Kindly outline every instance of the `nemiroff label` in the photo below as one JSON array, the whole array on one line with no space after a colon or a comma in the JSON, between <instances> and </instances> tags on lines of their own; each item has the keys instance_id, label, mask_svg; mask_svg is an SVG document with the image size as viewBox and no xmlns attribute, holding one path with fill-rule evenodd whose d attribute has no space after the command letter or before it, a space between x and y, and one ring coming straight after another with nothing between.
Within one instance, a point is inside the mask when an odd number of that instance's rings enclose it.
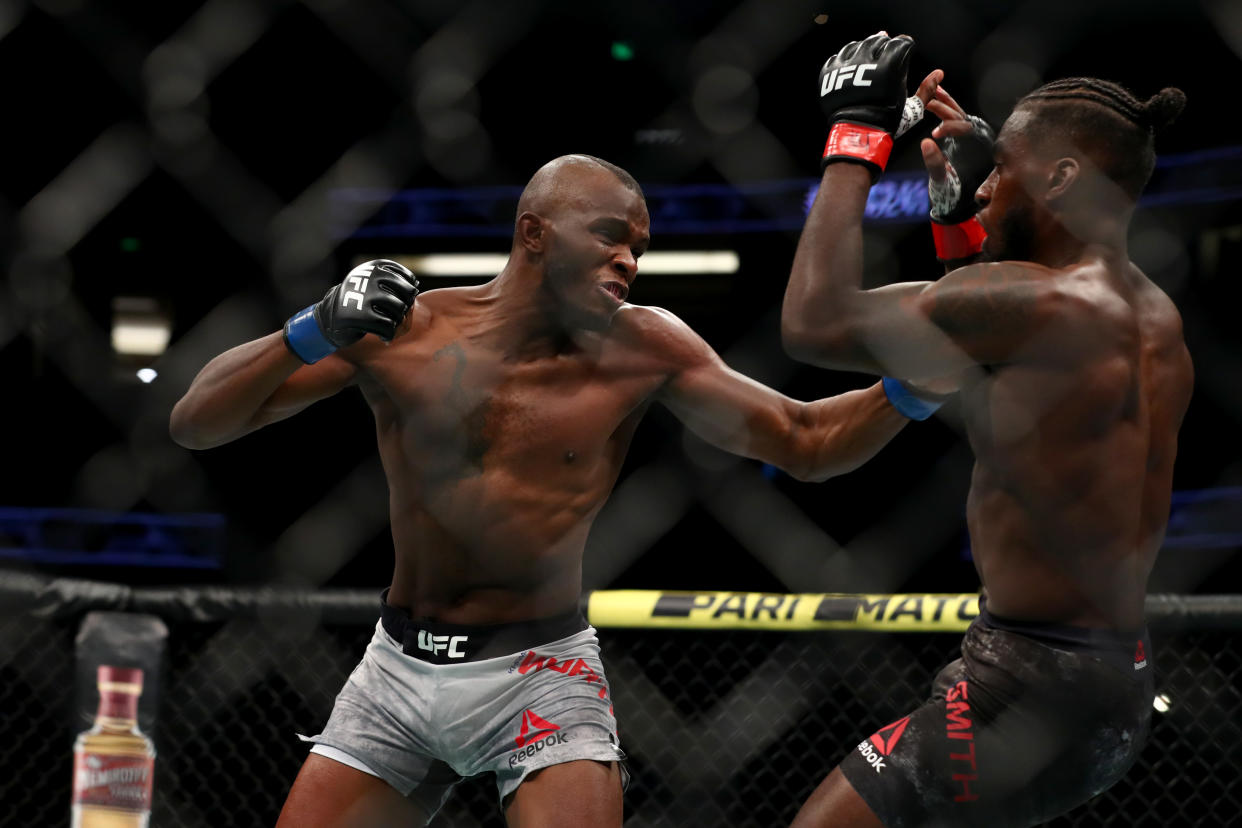
<instances>
[{"instance_id":1,"label":"nemiroff label","mask_svg":"<svg viewBox=\"0 0 1242 828\"><path fill-rule=\"evenodd\" d=\"M154 759L145 757L125 756L107 756L80 752L75 758L73 804L78 805L91 805L136 811L149 811L151 804Z\"/></svg>"}]
</instances>

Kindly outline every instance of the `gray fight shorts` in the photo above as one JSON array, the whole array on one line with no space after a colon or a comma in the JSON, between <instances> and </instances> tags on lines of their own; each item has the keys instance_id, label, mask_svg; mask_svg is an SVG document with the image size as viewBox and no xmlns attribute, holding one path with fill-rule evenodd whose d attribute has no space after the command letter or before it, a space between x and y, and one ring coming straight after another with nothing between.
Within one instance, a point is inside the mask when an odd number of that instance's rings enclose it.
<instances>
[{"instance_id":1,"label":"gray fight shorts","mask_svg":"<svg viewBox=\"0 0 1242 828\"><path fill-rule=\"evenodd\" d=\"M624 761L595 631L579 613L526 623L473 627L421 622L384 603L380 621L364 655L336 699L329 721L321 734L301 739L315 743L311 750L385 780L430 816L437 811L459 780L488 772L495 773L501 807L531 771L574 760ZM536 644L553 631L567 634Z\"/></svg>"}]
</instances>

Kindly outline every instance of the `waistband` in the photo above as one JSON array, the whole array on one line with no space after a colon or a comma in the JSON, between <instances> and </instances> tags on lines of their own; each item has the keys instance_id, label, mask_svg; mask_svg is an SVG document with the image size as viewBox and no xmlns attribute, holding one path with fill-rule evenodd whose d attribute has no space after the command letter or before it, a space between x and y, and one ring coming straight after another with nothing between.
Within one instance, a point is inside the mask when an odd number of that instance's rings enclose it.
<instances>
[{"instance_id":1,"label":"waistband","mask_svg":"<svg viewBox=\"0 0 1242 828\"><path fill-rule=\"evenodd\" d=\"M1003 618L990 613L981 596L979 614L973 623L989 628L1020 634L1052 648L1088 655L1104 661L1128 674L1141 674L1150 670L1151 641L1146 627L1130 632Z\"/></svg>"},{"instance_id":2,"label":"waistband","mask_svg":"<svg viewBox=\"0 0 1242 828\"><path fill-rule=\"evenodd\" d=\"M381 624L387 634L402 645L403 654L434 664L450 664L477 661L510 655L576 634L588 628L587 620L580 610L575 609L556 616L494 625L465 625L441 623L422 618L413 618L404 610L386 603L388 588L381 595Z\"/></svg>"}]
</instances>

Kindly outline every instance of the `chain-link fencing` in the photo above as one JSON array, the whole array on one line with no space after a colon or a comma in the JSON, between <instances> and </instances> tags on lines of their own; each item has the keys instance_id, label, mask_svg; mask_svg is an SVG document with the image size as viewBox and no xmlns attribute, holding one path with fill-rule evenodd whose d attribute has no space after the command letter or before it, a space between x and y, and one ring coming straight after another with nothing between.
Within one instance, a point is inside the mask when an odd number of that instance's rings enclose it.
<instances>
[{"instance_id":1,"label":"chain-link fencing","mask_svg":"<svg viewBox=\"0 0 1242 828\"><path fill-rule=\"evenodd\" d=\"M170 629L160 690L152 825L168 828L272 825L308 749L294 734L317 732L373 631L379 599L368 593L243 593L227 590L131 591L101 586L10 580L0 621L0 733L10 771L0 780L1 826L54 826L68 823L72 737L84 725L73 708L74 638L85 610L127 607L160 614ZM955 655L960 634L603 629L599 635L632 779L626 798L626 825L671 827L785 826L817 783L858 741L924 699L934 673ZM1219 826L1231 824L1242 810L1242 650L1235 636L1242 613L1235 600L1156 596L1150 604L1159 698L1150 741L1132 772L1099 798L1050 824L1058 826ZM485 776L463 782L433 824L437 828L503 825L492 780Z\"/></svg>"},{"instance_id":2,"label":"chain-link fencing","mask_svg":"<svg viewBox=\"0 0 1242 828\"><path fill-rule=\"evenodd\" d=\"M1211 103L1237 73L1242 18L1230 3L1170 4L1135 0L1106 15L1090 4L1064 4L1057 15L1030 14L1027 6L956 0L854 4L712 0L692 4L370 0L213 0L158 5L17 0L0 5L0 63L27 82L8 84L0 100L21 128L9 131L8 173L0 183L0 256L0 363L26 403L8 410L14 468L42 469L54 440L56 473L0 476L0 505L230 516L223 581L345 586L364 581L347 577L390 555L384 487L365 409L352 393L343 395L240 444L194 454L169 442L169 410L207 360L229 347L270 332L338 280L355 256L506 251L518 190L540 164L563 152L590 152L634 172L650 196L654 250L735 247L741 259L735 276L640 277L631 301L665 306L691 324L739 371L808 400L858 386L856 378L798 368L779 350L777 317L783 286L824 138L815 92L817 67L844 42L884 27L916 36L915 74L940 66L961 103L999 123L1017 97L1042 80L1095 68L1147 94L1168 83L1185 87L1192 103L1160 151L1177 164L1158 168L1149 203L1135 218L1131 255L1182 308L1199 383L1182 441L1177 488L1237 485L1242 466L1212 440L1242 423L1236 335L1238 224L1242 164ZM912 461L875 466L887 485L903 481L884 520L861 493L874 491L867 476L813 490L742 481L792 518L771 526L733 517L714 491L674 496L640 526L642 539L719 524L751 554L815 542L826 558L840 546L869 562L877 546L916 550L919 562L945 552L960 527L962 462L929 425ZM934 274L920 156L911 137L876 190L867 239L868 284ZM109 339L140 299L168 324L166 349L141 360L156 376L145 386ZM763 588L899 589L912 564L877 585L843 564L807 579L805 561L782 562L759 560L782 581ZM652 447L632 468L665 478L664 453L720 478L718 461L653 429L638 433L635 448ZM330 425L363 436L339 445L330 462L302 450ZM600 559L599 589L634 561L636 555ZM513 81L534 76L557 93L533 102ZM278 487L252 470L279 465L298 486ZM1204 560L1186 581L1206 578L1220 561ZM68 433L51 425L72 411L76 426ZM894 542L865 531L897 526ZM330 538L308 551L305 538Z\"/></svg>"},{"instance_id":3,"label":"chain-link fencing","mask_svg":"<svg viewBox=\"0 0 1242 828\"><path fill-rule=\"evenodd\" d=\"M1016 97L1049 78L1089 72L1123 81L1145 96L1166 84L1185 88L1191 101L1133 226L1131 256L1180 306L1199 380L1180 446L1177 489L1239 486L1242 462L1221 444L1242 422L1237 313L1242 287L1242 156L1219 117L1242 53L1242 10L1228 2L1046 5L906 0L868 5L752 0L500 3L489 0L216 0L163 4L20 0L0 3L0 61L12 79L0 97L11 120L0 195L0 360L11 389L3 504L126 513L229 515L218 537L224 569L91 573L153 583L195 580L337 586L375 582L392 557L383 477L370 439L348 442L330 460L305 448L330 428L369 436L373 423L359 399L343 395L240 444L192 454L167 440L169 409L210 356L269 331L340 278L353 256L504 250L517 190L539 164L562 152L591 152L627 167L649 192L656 250L729 245L742 257L733 277L640 278L632 299L680 314L740 371L803 399L850 389L856 378L795 368L779 349L777 317L784 280L824 136L813 93L816 67L843 42L884 27L917 37L916 68L942 67L962 104L999 123ZM780 825L853 743L922 697L932 674L952 654L957 636L848 633L603 631L602 645L635 778L627 799L627 825ZM958 589L975 571L959 553L968 456L953 417L911 432L859 473L812 488L717 454L654 411L636 438L627 469L594 531L583 577L588 589L645 583L765 589ZM166 616L171 633L161 700L153 825L271 825L306 750L293 734L317 729L371 632L375 595L366 594L356 614L262 608ZM1127 779L1064 824L1228 825L1239 811L1239 649L1227 631L1156 629L1156 662L1168 702L1142 760ZM0 607L1 825L62 825L68 814L75 633L83 611L112 605L97 595L48 613ZM884 210L868 212L868 284L927 276L933 266L917 145L908 141L876 193L876 207L911 206L899 224ZM1176 500L1169 537L1194 554L1162 556L1151 581L1166 592L1218 589L1239 571L1235 500L1222 499L1208 517ZM132 299L151 303L170 327L166 351L133 362L109 341ZM97 524L58 535L29 517L3 530L7 548L59 550L94 552L108 544ZM491 785L469 781L451 801L438 825L499 825ZM672 572L670 549L712 547L713 571ZM159 374L148 386L135 377L139 363ZM516 79L538 79L539 96L520 90Z\"/></svg>"}]
</instances>

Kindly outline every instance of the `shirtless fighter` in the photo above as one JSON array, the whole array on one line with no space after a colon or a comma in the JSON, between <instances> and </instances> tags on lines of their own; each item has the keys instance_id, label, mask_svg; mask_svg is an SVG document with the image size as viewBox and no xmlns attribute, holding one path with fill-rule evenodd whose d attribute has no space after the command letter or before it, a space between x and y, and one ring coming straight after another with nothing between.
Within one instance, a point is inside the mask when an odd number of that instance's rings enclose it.
<instances>
[{"instance_id":1,"label":"shirtless fighter","mask_svg":"<svg viewBox=\"0 0 1242 828\"><path fill-rule=\"evenodd\" d=\"M930 701L862 741L816 789L794 820L796 828L839 826L1025 826L1043 822L1108 789L1132 765L1147 737L1153 693L1150 644L1144 625L1145 587L1167 523L1177 436L1192 390L1192 369L1178 313L1170 299L1127 259L1127 226L1154 165L1153 132L1175 119L1185 101L1180 90L1166 89L1144 103L1114 83L1079 77L1045 84L1020 100L994 142L987 126L966 116L931 73L919 94L942 122L921 146L933 179L933 214L940 259L959 263L981 250L984 262L958 267L934 282L906 282L862 291L862 217L870 186L883 169L904 102L911 40L881 33L843 48L821 70L821 103L831 125L822 182L796 254L783 311L783 333L789 353L815 365L888 375L892 393L926 416L937 404L917 388L952 376L976 462L966 509L973 556L983 587L980 615L964 636L960 657L935 677ZM865 75L868 84L827 82L834 77Z\"/></svg>"},{"instance_id":2,"label":"shirtless fighter","mask_svg":"<svg viewBox=\"0 0 1242 828\"><path fill-rule=\"evenodd\" d=\"M700 337L667 311L625 303L649 239L649 217L641 190L629 173L600 159L580 155L557 158L536 172L520 198L510 258L502 273L484 285L418 292L415 277L397 263L381 260L359 266L314 305L293 316L282 331L236 347L208 362L171 415L171 435L185 447L204 449L233 440L357 384L374 413L379 450L389 486L395 568L372 642L339 696L284 805L280 826L408 825L430 820L458 779L493 771L510 826L620 826L622 817L622 752L596 637L579 611L582 554L590 526L614 485L635 428L651 401L660 401L694 432L720 448L779 466L801 480L819 480L851 470L872 456L909 421L888 402L882 384L811 403L797 402L730 370Z\"/></svg>"}]
</instances>

